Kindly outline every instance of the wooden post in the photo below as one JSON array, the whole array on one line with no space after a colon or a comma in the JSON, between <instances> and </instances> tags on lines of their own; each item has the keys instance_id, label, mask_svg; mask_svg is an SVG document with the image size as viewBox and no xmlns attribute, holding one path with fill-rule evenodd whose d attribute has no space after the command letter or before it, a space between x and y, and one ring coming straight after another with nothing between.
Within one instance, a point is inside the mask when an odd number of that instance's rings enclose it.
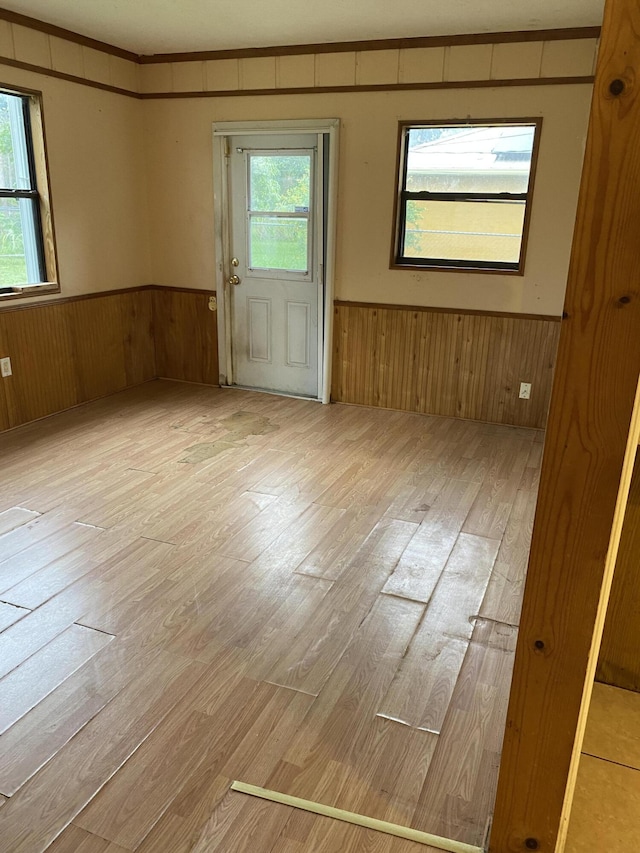
<instances>
[{"instance_id":1,"label":"wooden post","mask_svg":"<svg viewBox=\"0 0 640 853\"><path fill-rule=\"evenodd\" d=\"M640 371L640 4L635 0L608 0L605 13L567 290L526 589L507 722L490 849L493 853L562 852L570 805L638 435L636 396Z\"/></svg>"}]
</instances>

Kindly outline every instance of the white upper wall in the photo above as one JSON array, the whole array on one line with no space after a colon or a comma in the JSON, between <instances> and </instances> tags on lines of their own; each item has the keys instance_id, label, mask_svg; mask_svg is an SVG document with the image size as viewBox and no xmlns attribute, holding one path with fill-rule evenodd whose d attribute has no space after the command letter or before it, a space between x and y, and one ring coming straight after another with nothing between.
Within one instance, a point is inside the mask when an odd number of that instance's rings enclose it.
<instances>
[{"instance_id":1,"label":"white upper wall","mask_svg":"<svg viewBox=\"0 0 640 853\"><path fill-rule=\"evenodd\" d=\"M4 67L1 76L2 83L42 91L45 131L61 293L61 297L139 286L150 281L150 260L148 236L148 215L143 124L140 103L132 98L18 69ZM30 298L24 302L35 304L37 298ZM16 300L6 304L15 305L24 300Z\"/></svg>"},{"instance_id":2,"label":"white upper wall","mask_svg":"<svg viewBox=\"0 0 640 853\"><path fill-rule=\"evenodd\" d=\"M214 288L212 122L227 121L339 117L341 121L336 288L336 298L343 300L537 314L558 316L562 311L591 95L591 85L492 88L413 92L380 92L172 100L152 100L144 103L147 143L153 283L185 287ZM543 117L543 123L524 276L390 269L398 126L398 120L443 120L466 117L481 119L500 117Z\"/></svg>"},{"instance_id":3,"label":"white upper wall","mask_svg":"<svg viewBox=\"0 0 640 853\"><path fill-rule=\"evenodd\" d=\"M345 300L550 315L561 314L592 89L590 83L521 85L518 79L588 77L593 71L597 44L594 38L374 51L357 51L138 65L121 57L0 20L0 62L2 83L42 90L62 297L151 283L212 290L215 284L211 124L216 121L339 117L342 122L340 156L336 298ZM486 274L389 269L399 120L529 118L544 117L524 277ZM307 88L299 94L277 94L277 89ZM140 101L137 89L160 97ZM94 86L114 87L130 95L99 89ZM187 92L214 93L193 99ZM491 85L495 79L517 85ZM367 86L382 86L381 91L366 91ZM70 75L71 79L57 79L50 74ZM404 91L402 85L427 87ZM333 92L312 91L333 86ZM357 86L361 91L339 91Z\"/></svg>"}]
</instances>

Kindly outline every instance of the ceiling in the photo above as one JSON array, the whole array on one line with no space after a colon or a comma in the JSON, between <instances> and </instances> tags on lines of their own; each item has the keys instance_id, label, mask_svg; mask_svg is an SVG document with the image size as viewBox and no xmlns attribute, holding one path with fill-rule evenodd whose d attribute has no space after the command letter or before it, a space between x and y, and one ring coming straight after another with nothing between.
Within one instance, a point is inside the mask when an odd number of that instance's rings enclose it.
<instances>
[{"instance_id":1,"label":"ceiling","mask_svg":"<svg viewBox=\"0 0 640 853\"><path fill-rule=\"evenodd\" d=\"M374 39L573 27L600 25L604 0L450 0L320 0L314 3L309 0L79 0L0 0L3 7L140 54L194 51Z\"/></svg>"}]
</instances>

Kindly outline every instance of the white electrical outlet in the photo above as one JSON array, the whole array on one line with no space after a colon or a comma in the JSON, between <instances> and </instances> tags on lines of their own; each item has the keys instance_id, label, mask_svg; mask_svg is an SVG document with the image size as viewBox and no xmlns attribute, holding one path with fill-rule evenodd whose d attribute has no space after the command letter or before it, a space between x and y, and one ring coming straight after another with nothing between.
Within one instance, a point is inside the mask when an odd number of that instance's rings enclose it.
<instances>
[{"instance_id":1,"label":"white electrical outlet","mask_svg":"<svg viewBox=\"0 0 640 853\"><path fill-rule=\"evenodd\" d=\"M531 383L521 382L520 384L519 399L530 399L531 391Z\"/></svg>"},{"instance_id":2,"label":"white electrical outlet","mask_svg":"<svg viewBox=\"0 0 640 853\"><path fill-rule=\"evenodd\" d=\"M0 375L3 377L8 377L12 375L11 361L9 357L4 358L0 359Z\"/></svg>"}]
</instances>

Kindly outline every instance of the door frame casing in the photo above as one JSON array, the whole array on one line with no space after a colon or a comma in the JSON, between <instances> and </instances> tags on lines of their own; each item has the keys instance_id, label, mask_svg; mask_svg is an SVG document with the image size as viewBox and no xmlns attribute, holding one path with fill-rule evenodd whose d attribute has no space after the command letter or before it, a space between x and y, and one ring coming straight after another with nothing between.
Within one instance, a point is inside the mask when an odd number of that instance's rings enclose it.
<instances>
[{"instance_id":1,"label":"door frame casing","mask_svg":"<svg viewBox=\"0 0 640 853\"><path fill-rule=\"evenodd\" d=\"M217 327L218 333L219 380L221 386L233 385L233 365L231 347L231 319L229 286L225 272L230 269L229 178L227 166L227 139L233 136L254 135L310 134L318 144L317 160L321 170L323 156L322 147L323 136L327 134L329 141L327 189L324 241L324 265L321 261L321 272L318 332L320 350L318 364L318 399L323 403L330 403L331 389L333 321L333 305L335 286L335 252L337 217L337 191L340 118L327 119L248 121L213 122L214 237L216 264ZM324 223L318 222L315 234L322 233ZM318 244L318 251L322 257L323 246Z\"/></svg>"}]
</instances>

